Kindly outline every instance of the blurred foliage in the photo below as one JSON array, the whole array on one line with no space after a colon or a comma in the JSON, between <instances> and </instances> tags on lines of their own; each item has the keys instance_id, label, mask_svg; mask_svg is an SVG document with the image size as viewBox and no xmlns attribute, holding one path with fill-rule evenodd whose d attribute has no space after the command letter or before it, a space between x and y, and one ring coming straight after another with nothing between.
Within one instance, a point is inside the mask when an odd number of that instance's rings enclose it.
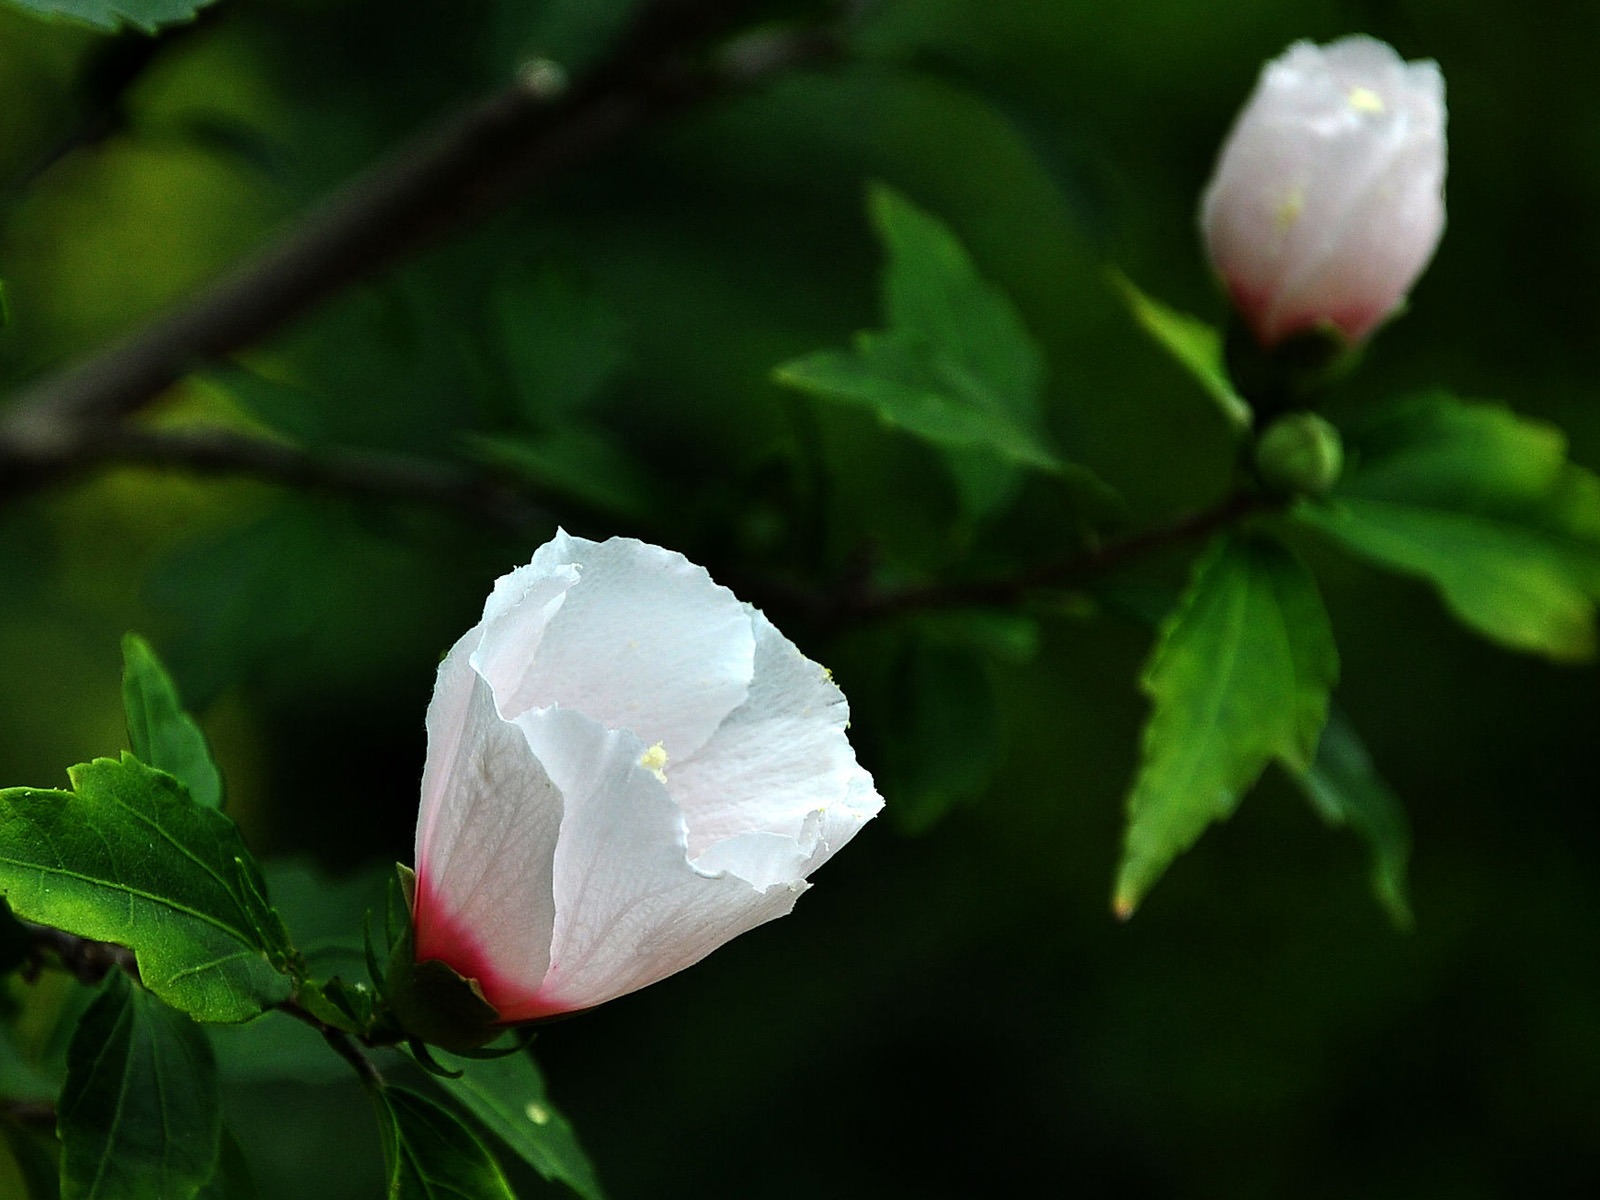
<instances>
[{"instance_id":1,"label":"blurred foliage","mask_svg":"<svg viewBox=\"0 0 1600 1200\"><path fill-rule=\"evenodd\" d=\"M1061 0L888 0L871 7L856 60L702 107L338 300L165 398L153 426L259 431L292 444L471 458L540 485L556 518L585 533L636 532L681 549L728 582L845 586L864 563L886 580L974 577L1075 552L1095 529L1138 528L1211 502L1237 469L1235 425L1141 330L1102 271L1113 264L1179 312L1221 319L1196 242L1194 206L1221 137L1263 60L1293 41L1362 30L1443 65L1451 104L1450 229L1430 271L1329 409L1340 426L1376 428L1380 401L1441 385L1566 429L1571 462L1600 465L1593 280L1600 271L1600 110L1572 99L1600 32L1595 5L1306 0L1221 7L1176 0L1121 7ZM851 696L855 738L891 806L786 921L733 943L686 975L541 1032L534 1050L612 1197L951 1197L1057 1189L1088 1197L1585 1195L1600 1185L1600 1020L1594 670L1505 653L1447 622L1433 590L1337 555L1323 534L1285 520L1279 529L1319 580L1342 658L1339 704L1414 825L1409 935L1370 902L1361 842L1324 836L1316 816L1382 823L1335 773L1313 811L1281 774L1173 866L1132 922L1115 924L1106 908L1146 707L1135 685L1157 618L1190 574L1186 555L1156 558L1095 596L995 624L901 617L842 632L784 606L786 586L751 594ZM549 532L511 536L460 514L123 468L0 508L0 783L59 788L63 769L122 746L118 639L144 629L203 718L252 849L305 853L342 872L409 860L427 697L439 655L474 619L491 582ZM431 119L500 85L528 58L592 62L627 15L623 0L220 0L190 26L110 37L0 7L0 270L11 320L0 332L0 387L20 384L181 298ZM1116 489L1121 507L1046 474L977 506L942 448L778 383L773 369L897 320L880 308L887 209L946 228L1042 356L1032 403L1045 444ZM222 1057L223 1109L262 1197L376 1195L380 1126L359 1088L292 1071L232 1078ZM54 997L12 980L7 995L29 1014L0 1050L8 1082L61 1070L71 1029ZM37 1169L35 1144L0 1121L0 1191ZM256 1062L278 1063L273 1017L217 1038L264 1038ZM420 1119L406 1091L384 1128ZM519 1195L543 1185L517 1160Z\"/></svg>"}]
</instances>

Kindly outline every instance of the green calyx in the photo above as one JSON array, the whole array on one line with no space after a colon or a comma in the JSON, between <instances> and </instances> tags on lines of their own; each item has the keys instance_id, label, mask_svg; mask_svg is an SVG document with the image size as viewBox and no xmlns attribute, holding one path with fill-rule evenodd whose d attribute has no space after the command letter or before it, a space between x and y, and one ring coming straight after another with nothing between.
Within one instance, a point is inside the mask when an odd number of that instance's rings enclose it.
<instances>
[{"instance_id":1,"label":"green calyx","mask_svg":"<svg viewBox=\"0 0 1600 1200\"><path fill-rule=\"evenodd\" d=\"M414 926L408 921L405 931L392 945L385 973L385 991L392 1015L406 1035L455 1053L479 1049L505 1031L495 1008L487 1001L477 980L466 978L441 960L415 961ZM397 868L409 910L414 903L414 873L402 865Z\"/></svg>"},{"instance_id":2,"label":"green calyx","mask_svg":"<svg viewBox=\"0 0 1600 1200\"><path fill-rule=\"evenodd\" d=\"M1261 346L1237 320L1229 327L1224 346L1224 356L1229 377L1256 414L1258 424L1264 424L1280 413L1314 407L1327 389L1354 368L1363 354L1361 344L1353 345L1335 326L1321 323L1291 335L1269 349Z\"/></svg>"}]
</instances>

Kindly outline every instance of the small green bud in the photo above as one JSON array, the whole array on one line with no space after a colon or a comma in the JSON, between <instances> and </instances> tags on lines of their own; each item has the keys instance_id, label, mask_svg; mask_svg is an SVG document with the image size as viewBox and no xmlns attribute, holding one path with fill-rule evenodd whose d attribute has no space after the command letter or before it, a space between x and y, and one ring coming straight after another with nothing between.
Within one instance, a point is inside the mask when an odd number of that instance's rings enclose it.
<instances>
[{"instance_id":1,"label":"small green bud","mask_svg":"<svg viewBox=\"0 0 1600 1200\"><path fill-rule=\"evenodd\" d=\"M1260 436L1255 447L1255 465L1262 481L1273 491L1286 495L1323 496L1336 485L1342 472L1344 457L1341 435L1334 426L1315 413L1302 411L1288 414L1273 422Z\"/></svg>"}]
</instances>

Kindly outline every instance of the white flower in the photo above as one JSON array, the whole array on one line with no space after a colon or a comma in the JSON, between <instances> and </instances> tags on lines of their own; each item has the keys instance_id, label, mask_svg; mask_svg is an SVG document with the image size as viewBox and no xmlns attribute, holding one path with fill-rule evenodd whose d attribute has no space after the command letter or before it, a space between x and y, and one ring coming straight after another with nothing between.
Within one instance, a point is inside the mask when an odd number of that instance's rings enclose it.
<instances>
[{"instance_id":1,"label":"white flower","mask_svg":"<svg viewBox=\"0 0 1600 1200\"><path fill-rule=\"evenodd\" d=\"M1332 326L1353 344L1362 340L1397 308L1431 257L1444 228L1445 122L1444 84L1436 62L1405 62L1386 43L1355 35L1321 48L1301 41L1265 67L1252 96L1233 127L1201 203L1201 226L1209 255L1241 316L1264 347L1319 324Z\"/></svg>"},{"instance_id":2,"label":"white flower","mask_svg":"<svg viewBox=\"0 0 1600 1200\"><path fill-rule=\"evenodd\" d=\"M505 1023L590 1007L661 979L697 961L728 939L791 910L808 877L883 806L846 740L847 701L824 669L806 658L762 615L678 554L626 538L597 543L559 533L524 566L498 580L480 622L453 647L441 666L427 720L429 742L416 840L416 960L441 960L478 984Z\"/></svg>"}]
</instances>

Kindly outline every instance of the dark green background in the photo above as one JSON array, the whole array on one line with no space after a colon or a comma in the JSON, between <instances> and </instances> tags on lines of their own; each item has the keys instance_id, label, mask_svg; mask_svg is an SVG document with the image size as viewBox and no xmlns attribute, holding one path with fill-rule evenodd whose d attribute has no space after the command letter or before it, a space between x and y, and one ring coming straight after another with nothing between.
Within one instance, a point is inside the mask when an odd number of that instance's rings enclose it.
<instances>
[{"instance_id":1,"label":"dark green background","mask_svg":"<svg viewBox=\"0 0 1600 1200\"><path fill-rule=\"evenodd\" d=\"M1368 893L1360 843L1332 832L1275 776L1176 866L1126 927L1109 917L1108 896L1143 707L1134 682L1149 634L1115 615L1047 622L1036 658L895 674L892 628L828 640L770 608L854 698L857 743L886 790L890 811L822 872L794 916L732 944L689 973L540 1035L552 1095L576 1122L616 1200L1027 1195L1393 1197L1592 1194L1600 1184L1600 894L1595 672L1514 658L1453 627L1426 590L1354 566L1307 540L1345 656L1339 699L1406 803L1415 825L1414 933L1396 933ZM1069 3L1050 0L887 0L862 35L863 61L718 104L611 155L454 243L354 292L246 357L301 391L270 409L278 426L310 439L435 454L459 430L515 427L486 298L506 275L555 268L618 316L628 363L592 420L647 467L665 499L648 534L728 571L827 578L867 542L902 571L946 571L1055 557L1073 547L1059 495L1032 490L995 522L964 524L929 451L767 383L772 366L874 324L879 253L862 212L866 181L881 178L951 223L1049 352L1051 432L1125 496L1132 527L1205 503L1226 487L1231 455L1221 418L1133 327L1099 273L1110 262L1172 304L1221 318L1195 237L1194 207L1221 138L1261 64L1294 40L1366 31L1443 65L1450 102L1449 227L1435 263L1337 402L1342 412L1436 382L1564 425L1578 462L1599 466L1600 112L1591 83L1600 9L1590 3ZM439 513L290 497L264 486L122 471L0 510L0 783L58 786L66 765L121 745L117 639L129 627L148 633L204 712L250 841L261 851L307 851L341 871L408 856L427 697L437 656L474 618L491 582L536 545ZM623 5L601 0L477 0L461 4L222 0L204 23L163 46L128 98L126 127L37 174L30 168L83 119L107 39L0 11L0 264L14 318L0 337L0 381L13 384L125 327L230 262L412 130L497 83L529 51L582 62ZM266 1196L344 1197L375 1188L377 1133L356 1091L306 1084L237 1093L232 1111ZM989 787L920 836L910 805L895 819L909 679L931 688L980 761L990 693L998 706L999 767ZM223 380L179 389L160 419L241 419ZM593 535L639 528L575 504L569 523ZM1142 578L1181 579L1181 555Z\"/></svg>"}]
</instances>

